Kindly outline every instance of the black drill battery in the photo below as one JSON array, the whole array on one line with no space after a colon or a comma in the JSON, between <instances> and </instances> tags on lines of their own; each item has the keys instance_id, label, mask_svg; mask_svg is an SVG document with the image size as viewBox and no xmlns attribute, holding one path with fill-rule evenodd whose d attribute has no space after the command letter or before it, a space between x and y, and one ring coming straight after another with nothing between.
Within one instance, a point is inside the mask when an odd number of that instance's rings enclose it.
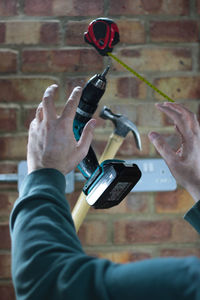
<instances>
[{"instance_id":1,"label":"black drill battery","mask_svg":"<svg viewBox=\"0 0 200 300\"><path fill-rule=\"evenodd\" d=\"M86 195L86 199L87 203L97 209L104 209L112 207L120 203L133 188L137 183L141 177L141 172L137 165L133 164L128 164L124 161L120 160L107 160L100 164L94 173L86 183L83 188L83 191Z\"/></svg>"}]
</instances>

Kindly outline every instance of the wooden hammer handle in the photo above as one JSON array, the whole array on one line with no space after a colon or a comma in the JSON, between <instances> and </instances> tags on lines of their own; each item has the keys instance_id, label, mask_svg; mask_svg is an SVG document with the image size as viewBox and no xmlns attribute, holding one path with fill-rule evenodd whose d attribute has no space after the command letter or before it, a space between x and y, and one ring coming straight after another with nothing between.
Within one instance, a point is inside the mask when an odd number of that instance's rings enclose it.
<instances>
[{"instance_id":1,"label":"wooden hammer handle","mask_svg":"<svg viewBox=\"0 0 200 300\"><path fill-rule=\"evenodd\" d=\"M90 208L90 205L87 203L85 194L82 191L72 212L72 216L76 230L77 233L86 216ZM99 163L103 162L104 160L111 159L114 157L120 147L122 143L124 138L112 133L110 136L105 149L99 160Z\"/></svg>"},{"instance_id":2,"label":"wooden hammer handle","mask_svg":"<svg viewBox=\"0 0 200 300\"><path fill-rule=\"evenodd\" d=\"M82 224L90 208L90 206L87 202L86 200L86 196L82 191L77 201L74 208L73 207L72 215L72 219L73 219L76 231L77 232Z\"/></svg>"},{"instance_id":3,"label":"wooden hammer handle","mask_svg":"<svg viewBox=\"0 0 200 300\"><path fill-rule=\"evenodd\" d=\"M101 163L105 160L114 158L124 139L124 138L113 133L110 136L104 151L101 156L99 160L99 163Z\"/></svg>"}]
</instances>

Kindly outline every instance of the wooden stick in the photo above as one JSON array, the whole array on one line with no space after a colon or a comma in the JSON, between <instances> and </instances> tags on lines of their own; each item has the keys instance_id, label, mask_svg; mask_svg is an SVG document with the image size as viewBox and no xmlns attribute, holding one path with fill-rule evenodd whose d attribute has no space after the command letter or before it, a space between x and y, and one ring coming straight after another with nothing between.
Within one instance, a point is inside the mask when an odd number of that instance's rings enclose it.
<instances>
[{"instance_id":1,"label":"wooden stick","mask_svg":"<svg viewBox=\"0 0 200 300\"><path fill-rule=\"evenodd\" d=\"M90 206L87 202L86 200L86 196L82 191L72 212L72 217L75 225L76 231L77 232L82 224L90 208ZM105 149L99 160L99 164L105 160L114 158L124 139L124 138L112 133L110 136Z\"/></svg>"}]
</instances>

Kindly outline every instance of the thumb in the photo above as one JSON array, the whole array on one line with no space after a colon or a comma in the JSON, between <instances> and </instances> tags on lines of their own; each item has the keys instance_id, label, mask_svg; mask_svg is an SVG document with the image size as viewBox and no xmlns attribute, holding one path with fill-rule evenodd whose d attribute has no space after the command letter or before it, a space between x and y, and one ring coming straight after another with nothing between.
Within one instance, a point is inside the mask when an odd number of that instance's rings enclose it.
<instances>
[{"instance_id":1,"label":"thumb","mask_svg":"<svg viewBox=\"0 0 200 300\"><path fill-rule=\"evenodd\" d=\"M150 132L148 135L149 139L155 147L156 149L163 158L167 163L171 162L171 160L175 157L175 153L171 148L165 141L163 137L159 134L155 132Z\"/></svg>"},{"instance_id":2,"label":"thumb","mask_svg":"<svg viewBox=\"0 0 200 300\"><path fill-rule=\"evenodd\" d=\"M84 158L87 154L91 143L92 142L93 134L96 124L96 120L94 119L92 119L88 121L88 122L85 126L82 133L80 138L78 142L78 146L81 151L82 154L83 152L83 156Z\"/></svg>"}]
</instances>

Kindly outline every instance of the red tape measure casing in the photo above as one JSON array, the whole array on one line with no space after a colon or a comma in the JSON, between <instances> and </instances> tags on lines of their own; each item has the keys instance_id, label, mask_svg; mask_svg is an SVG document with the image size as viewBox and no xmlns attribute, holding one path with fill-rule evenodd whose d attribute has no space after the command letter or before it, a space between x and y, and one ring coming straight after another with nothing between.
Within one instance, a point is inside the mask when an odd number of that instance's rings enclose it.
<instances>
[{"instance_id":1,"label":"red tape measure casing","mask_svg":"<svg viewBox=\"0 0 200 300\"><path fill-rule=\"evenodd\" d=\"M88 28L88 32L84 32L84 37L85 41L95 47L99 53L103 56L106 56L108 52L112 52L114 46L118 43L120 39L119 34L119 30L117 26L114 22L113 20L106 18L99 18L95 20L94 20L89 24Z\"/></svg>"}]
</instances>

